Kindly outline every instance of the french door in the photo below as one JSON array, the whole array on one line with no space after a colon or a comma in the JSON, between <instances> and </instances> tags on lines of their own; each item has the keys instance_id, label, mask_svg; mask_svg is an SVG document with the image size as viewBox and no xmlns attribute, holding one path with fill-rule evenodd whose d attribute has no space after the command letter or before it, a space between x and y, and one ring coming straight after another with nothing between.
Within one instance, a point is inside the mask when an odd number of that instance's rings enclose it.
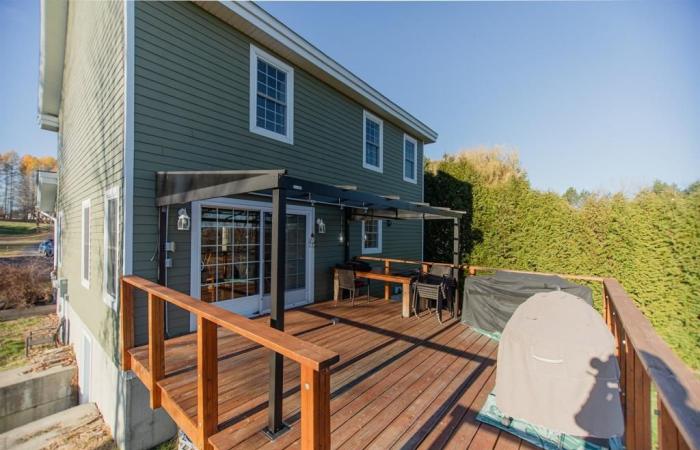
<instances>
[{"instance_id":1,"label":"french door","mask_svg":"<svg viewBox=\"0 0 700 450\"><path fill-rule=\"evenodd\" d=\"M218 306L246 316L252 316L267 312L270 308L271 250L271 207L269 203L227 199L193 202L191 295L207 302L216 302ZM313 208L289 205L287 211L286 250L286 281L285 308L311 302L313 289ZM195 321L192 316L190 328L194 329Z\"/></svg>"}]
</instances>

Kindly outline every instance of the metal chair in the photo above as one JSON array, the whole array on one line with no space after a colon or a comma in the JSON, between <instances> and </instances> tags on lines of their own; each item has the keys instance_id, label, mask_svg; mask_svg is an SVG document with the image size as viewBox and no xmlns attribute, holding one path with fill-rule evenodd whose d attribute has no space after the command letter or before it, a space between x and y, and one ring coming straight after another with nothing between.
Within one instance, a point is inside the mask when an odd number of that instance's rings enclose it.
<instances>
[{"instance_id":1,"label":"metal chair","mask_svg":"<svg viewBox=\"0 0 700 450\"><path fill-rule=\"evenodd\" d=\"M370 285L369 280L358 279L355 275L354 269L336 269L338 278L339 291L339 297L342 296L342 291L347 290L350 294L351 301L353 306L357 292L362 288L366 286L367 288L367 301L370 302ZM337 305L338 300L334 303Z\"/></svg>"},{"instance_id":2,"label":"metal chair","mask_svg":"<svg viewBox=\"0 0 700 450\"><path fill-rule=\"evenodd\" d=\"M450 266L436 265L432 265L427 274L422 274L413 284L413 296L412 307L414 315L420 316L418 311L420 299L424 299L430 301L435 301L435 310L439 323L443 324L442 317L442 311L445 301L451 313L451 317L454 317L455 313L452 303L454 292L455 283ZM428 303L428 310L430 313L430 307Z\"/></svg>"}]
</instances>

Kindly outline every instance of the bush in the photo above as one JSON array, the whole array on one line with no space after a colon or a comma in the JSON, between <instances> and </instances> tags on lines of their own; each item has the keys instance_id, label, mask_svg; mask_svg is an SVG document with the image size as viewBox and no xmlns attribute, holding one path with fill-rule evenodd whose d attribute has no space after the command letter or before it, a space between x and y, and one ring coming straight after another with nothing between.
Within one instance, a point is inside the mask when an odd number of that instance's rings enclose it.
<instances>
[{"instance_id":1,"label":"bush","mask_svg":"<svg viewBox=\"0 0 700 450\"><path fill-rule=\"evenodd\" d=\"M51 260L47 258L37 258L27 258L15 263L0 263L0 309L18 308L27 307L35 304L46 303L52 301L52 293L50 280Z\"/></svg>"},{"instance_id":2,"label":"bush","mask_svg":"<svg viewBox=\"0 0 700 450\"><path fill-rule=\"evenodd\" d=\"M605 195L569 190L564 196L532 189L515 156L495 150L461 153L425 163L425 200L431 204L466 210L467 215L462 226L464 261L474 265L540 271L616 277L661 335L689 366L700 369L700 211L700 186L696 183L684 191L660 182L629 199L621 194ZM450 242L451 230L437 224L426 224L425 243ZM425 247L425 259L451 260L450 247Z\"/></svg>"}]
</instances>

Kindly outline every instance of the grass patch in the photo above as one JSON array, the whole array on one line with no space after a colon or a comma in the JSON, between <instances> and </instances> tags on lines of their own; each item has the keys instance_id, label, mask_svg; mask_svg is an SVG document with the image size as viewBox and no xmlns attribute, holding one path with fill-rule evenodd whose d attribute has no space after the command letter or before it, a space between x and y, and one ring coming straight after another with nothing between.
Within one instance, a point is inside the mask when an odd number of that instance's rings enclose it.
<instances>
[{"instance_id":1,"label":"grass patch","mask_svg":"<svg viewBox=\"0 0 700 450\"><path fill-rule=\"evenodd\" d=\"M171 439L160 444L152 448L151 450L176 450L177 448L177 436L176 436Z\"/></svg>"},{"instance_id":2,"label":"grass patch","mask_svg":"<svg viewBox=\"0 0 700 450\"><path fill-rule=\"evenodd\" d=\"M29 235L46 232L50 230L51 226L47 224L41 224L38 228L35 222L4 221L0 220L0 235L10 235L14 236L25 235Z\"/></svg>"},{"instance_id":3,"label":"grass patch","mask_svg":"<svg viewBox=\"0 0 700 450\"><path fill-rule=\"evenodd\" d=\"M4 321L0 321L0 370L4 370L20 366L27 363L24 351L24 339L25 333L31 330L46 328L52 325L52 315L39 316L20 318L14 320Z\"/></svg>"}]
</instances>

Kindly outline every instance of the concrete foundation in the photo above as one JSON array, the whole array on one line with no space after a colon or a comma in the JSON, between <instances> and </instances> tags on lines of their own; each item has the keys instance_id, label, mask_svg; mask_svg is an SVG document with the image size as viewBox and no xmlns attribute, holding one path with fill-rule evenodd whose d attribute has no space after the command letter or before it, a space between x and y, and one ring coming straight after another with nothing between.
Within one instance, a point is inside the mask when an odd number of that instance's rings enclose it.
<instances>
[{"instance_id":1,"label":"concrete foundation","mask_svg":"<svg viewBox=\"0 0 700 450\"><path fill-rule=\"evenodd\" d=\"M44 371L38 372L23 373L26 368L20 368L0 373L0 434L7 431L72 407L78 403L77 387L72 383L78 369L74 366L69 367L54 367Z\"/></svg>"},{"instance_id":2,"label":"concrete foundation","mask_svg":"<svg viewBox=\"0 0 700 450\"><path fill-rule=\"evenodd\" d=\"M149 403L149 392L133 373L122 371L107 354L102 347L99 340L92 335L79 316L70 306L70 302L66 302L66 313L69 321L70 341L73 345L79 369L80 403L89 402L96 403L118 447L125 450L146 450L171 438L177 434L177 427L170 417L163 409L151 410ZM85 353L83 346L88 342L91 346L91 350ZM84 359L89 354L89 360Z\"/></svg>"}]
</instances>

